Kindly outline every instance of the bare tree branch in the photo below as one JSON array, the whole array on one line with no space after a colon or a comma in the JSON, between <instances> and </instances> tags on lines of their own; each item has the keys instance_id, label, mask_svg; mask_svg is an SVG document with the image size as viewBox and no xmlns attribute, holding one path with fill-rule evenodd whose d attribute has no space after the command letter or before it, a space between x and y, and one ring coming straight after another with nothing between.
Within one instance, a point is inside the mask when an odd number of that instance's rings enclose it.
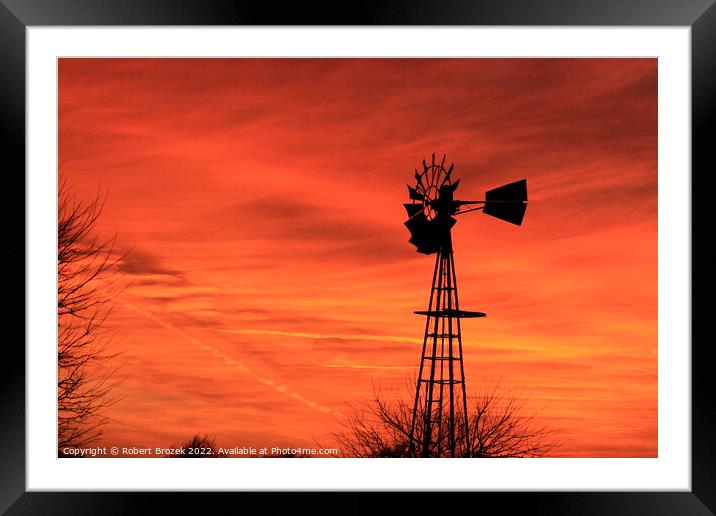
<instances>
[{"instance_id":1,"label":"bare tree branch","mask_svg":"<svg viewBox=\"0 0 716 516\"><path fill-rule=\"evenodd\" d=\"M456 413L456 456L464 457L541 457L555 450L560 444L555 437L555 433L539 423L534 417L523 414L525 400L513 394L500 395L497 386L478 393L468 401L468 419L469 451L466 446L464 417ZM340 446L345 457L408 457L413 404L405 401L414 398L410 392L404 399L390 399L376 392L374 398L357 407L343 424L345 431L334 435ZM437 436L440 441L434 440L427 455L431 457L444 456L436 450L449 450L448 413L439 418L434 418L433 436ZM423 445L423 425L416 425L415 444L419 448ZM422 455L422 449L417 449L416 456Z\"/></svg>"},{"instance_id":2,"label":"bare tree branch","mask_svg":"<svg viewBox=\"0 0 716 516\"><path fill-rule=\"evenodd\" d=\"M94 232L106 198L98 192L94 200L86 205L80 202L70 190L65 180L61 177L58 195L58 396L58 452L66 448L75 448L87 445L97 440L101 434L101 427L109 421L104 411L118 400L110 395L116 384L116 368L110 368L108 362L118 355L109 351L109 335L104 325L111 312L109 301L113 298L111 290L117 263L125 257L115 253L115 237L105 240L97 239Z\"/></svg>"},{"instance_id":3,"label":"bare tree branch","mask_svg":"<svg viewBox=\"0 0 716 516\"><path fill-rule=\"evenodd\" d=\"M204 435L197 433L187 440L179 444L172 445L170 448L172 451L164 456L168 458L214 458L219 457L218 450L215 437Z\"/></svg>"}]
</instances>

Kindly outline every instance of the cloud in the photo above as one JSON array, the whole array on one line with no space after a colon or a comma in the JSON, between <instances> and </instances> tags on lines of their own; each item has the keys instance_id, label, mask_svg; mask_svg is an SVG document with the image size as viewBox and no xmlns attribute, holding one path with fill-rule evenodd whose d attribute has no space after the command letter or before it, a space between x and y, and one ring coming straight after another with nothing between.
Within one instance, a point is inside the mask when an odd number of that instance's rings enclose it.
<instances>
[{"instance_id":1,"label":"cloud","mask_svg":"<svg viewBox=\"0 0 716 516\"><path fill-rule=\"evenodd\" d=\"M160 259L144 250L133 248L123 256L119 264L119 270L127 274L140 275L149 275L172 276L178 279L182 278L181 272L165 266L162 264Z\"/></svg>"}]
</instances>

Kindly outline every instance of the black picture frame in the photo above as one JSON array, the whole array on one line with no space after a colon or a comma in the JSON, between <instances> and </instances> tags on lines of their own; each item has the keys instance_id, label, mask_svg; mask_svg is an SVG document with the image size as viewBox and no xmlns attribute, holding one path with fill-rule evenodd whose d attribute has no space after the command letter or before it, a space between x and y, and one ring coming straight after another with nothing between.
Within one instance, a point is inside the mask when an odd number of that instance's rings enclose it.
<instances>
[{"instance_id":1,"label":"black picture frame","mask_svg":"<svg viewBox=\"0 0 716 516\"><path fill-rule=\"evenodd\" d=\"M711 176L716 168L713 140L716 107L716 0L504 0L497 2L467 0L432 2L423 0L318 4L286 3L204 0L0 0L0 110L3 168L8 179L17 170L25 170L25 31L28 26L197 25L464 25L682 26L691 27L692 119L692 196L705 195L705 189L693 189L693 179ZM705 320L710 303L692 304L692 342L692 346L692 490L688 492L593 492L455 493L455 503L484 508L486 503L496 503L502 513L561 514L714 514L716 510L716 404L711 396L711 339L696 338ZM236 512L254 503L266 506L266 513L282 513L273 494L269 505L255 493L133 493L25 492L25 352L18 339L6 339L5 365L2 376L2 414L0 458L0 509L10 514L127 514L168 512L172 506L204 512ZM383 493L349 493L339 501L328 501L324 493L292 493L281 497L284 503L316 512L358 514L386 506ZM714 273L702 264L709 257L698 249L713 231L698 232L707 222L710 202L692 197L692 273L699 274L691 293L706 293L714 284ZM426 493L401 496L401 512L418 507L427 512L446 502ZM707 235L700 242L693 235ZM16 220L7 212L5 220Z\"/></svg>"}]
</instances>

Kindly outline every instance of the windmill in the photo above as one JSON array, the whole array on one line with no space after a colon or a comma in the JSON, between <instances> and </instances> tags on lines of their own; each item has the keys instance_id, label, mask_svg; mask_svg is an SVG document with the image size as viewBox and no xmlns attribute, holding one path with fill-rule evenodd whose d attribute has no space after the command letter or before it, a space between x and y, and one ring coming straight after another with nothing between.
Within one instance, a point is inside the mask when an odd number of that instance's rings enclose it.
<instances>
[{"instance_id":1,"label":"windmill","mask_svg":"<svg viewBox=\"0 0 716 516\"><path fill-rule=\"evenodd\" d=\"M410 218L404 223L411 235L410 241L422 255L437 254L427 310L414 312L426 317L426 322L410 432L409 456L456 456L456 447L460 447L462 455L469 456L468 421L460 319L485 317L486 313L461 310L459 304L451 231L457 220L453 217L480 209L486 214L520 226L526 210L527 192L526 178L485 192L485 201L461 201L453 198L460 181L452 178L454 163L445 169L445 154L438 164L433 153L431 163L422 162L422 172L415 170L415 187L407 186L411 202L404 205Z\"/></svg>"}]
</instances>

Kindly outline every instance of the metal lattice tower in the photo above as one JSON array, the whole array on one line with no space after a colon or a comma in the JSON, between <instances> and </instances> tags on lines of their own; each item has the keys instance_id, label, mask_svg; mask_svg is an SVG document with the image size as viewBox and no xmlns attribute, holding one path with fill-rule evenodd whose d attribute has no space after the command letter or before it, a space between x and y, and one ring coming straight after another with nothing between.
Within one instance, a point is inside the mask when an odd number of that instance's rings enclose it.
<instances>
[{"instance_id":1,"label":"metal lattice tower","mask_svg":"<svg viewBox=\"0 0 716 516\"><path fill-rule=\"evenodd\" d=\"M409 456L436 457L470 456L469 426L460 319L486 317L484 312L469 312L460 309L451 232L456 220L453 216L477 210L517 225L521 224L526 208L526 179L511 183L487 192L485 201L455 201L453 195L459 183L450 179L454 166L444 169L445 157L437 164L433 153L430 165L423 159L423 172L415 171L416 187L407 186L412 203L404 204L410 218L405 223L411 234L410 242L423 254L437 254L427 310L414 312L426 317L426 322L410 432Z\"/></svg>"}]
</instances>

